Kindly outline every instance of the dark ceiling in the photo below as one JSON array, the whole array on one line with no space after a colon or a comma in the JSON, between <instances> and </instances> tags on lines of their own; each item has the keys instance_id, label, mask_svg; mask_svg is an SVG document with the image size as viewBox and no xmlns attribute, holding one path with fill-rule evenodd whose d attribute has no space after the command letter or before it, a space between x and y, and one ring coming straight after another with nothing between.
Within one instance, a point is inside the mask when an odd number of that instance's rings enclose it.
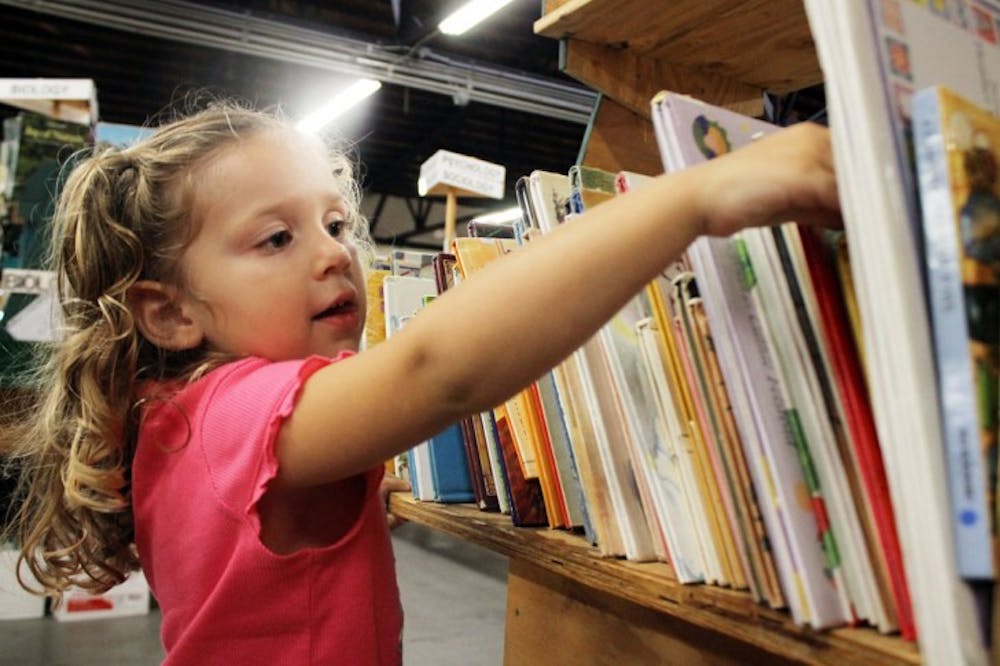
<instances>
[{"instance_id":1,"label":"dark ceiling","mask_svg":"<svg viewBox=\"0 0 1000 666\"><path fill-rule=\"evenodd\" d=\"M100 3L0 0L0 75L7 77L82 77L96 80L101 120L138 125L190 91L205 90L246 99L259 106L281 105L292 116L306 112L306 100L352 77L312 65L153 35L140 28L117 27L116 22L65 9ZM586 128L579 118L568 120L477 101L459 105L452 95L386 82L369 105L367 114L340 127L357 148L367 193L415 198L419 165L440 148L503 164L507 170L507 198L513 202L513 181L535 169L565 172L575 160ZM198 9L221 10L226 21L238 30L244 18L358 40L399 58L399 62L454 62L517 75L522 73L555 81L561 86L578 86L558 70L558 42L533 35L532 24L540 14L541 0L516 0L465 36L451 37L436 32L437 22L465 0L351 0L331 3L305 0L218 0L197 3ZM155 12L161 3L137 0L134 4ZM132 2L115 2L103 6L128 5Z\"/></svg>"}]
</instances>

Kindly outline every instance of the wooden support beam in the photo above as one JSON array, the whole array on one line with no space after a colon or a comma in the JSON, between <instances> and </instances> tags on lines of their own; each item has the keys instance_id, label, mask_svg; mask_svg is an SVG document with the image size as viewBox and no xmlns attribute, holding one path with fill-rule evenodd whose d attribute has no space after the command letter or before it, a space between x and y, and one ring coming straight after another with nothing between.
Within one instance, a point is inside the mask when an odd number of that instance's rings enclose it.
<instances>
[{"instance_id":1,"label":"wooden support beam","mask_svg":"<svg viewBox=\"0 0 1000 666\"><path fill-rule=\"evenodd\" d=\"M614 172L625 170L645 175L654 176L663 172L662 162L651 122L628 108L603 95L598 101L590 124L587 129L578 159L578 163Z\"/></svg>"},{"instance_id":2,"label":"wooden support beam","mask_svg":"<svg viewBox=\"0 0 1000 666\"><path fill-rule=\"evenodd\" d=\"M545 664L549 666L579 666L585 664L657 664L665 666L734 666L751 663L765 663L776 666L803 663L779 654L748 645L727 635L690 624L679 618L659 613L544 570L523 559L512 559L509 564L507 609L505 627L504 664Z\"/></svg>"}]
</instances>

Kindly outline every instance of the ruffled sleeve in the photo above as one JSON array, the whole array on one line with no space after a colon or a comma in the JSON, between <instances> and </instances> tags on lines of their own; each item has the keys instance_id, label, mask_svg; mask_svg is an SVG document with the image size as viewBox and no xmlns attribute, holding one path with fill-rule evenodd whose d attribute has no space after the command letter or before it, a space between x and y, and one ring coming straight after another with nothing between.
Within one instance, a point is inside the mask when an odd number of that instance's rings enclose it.
<instances>
[{"instance_id":1,"label":"ruffled sleeve","mask_svg":"<svg viewBox=\"0 0 1000 666\"><path fill-rule=\"evenodd\" d=\"M275 445L281 425L292 412L306 380L319 369L349 356L353 353L346 350L333 359L316 356L294 361L272 362L257 358L250 358L232 365L205 397L200 410L201 419L193 426L201 430L193 440L201 448L213 487L221 503L239 517L248 518L260 529L255 507L279 469Z\"/></svg>"}]
</instances>

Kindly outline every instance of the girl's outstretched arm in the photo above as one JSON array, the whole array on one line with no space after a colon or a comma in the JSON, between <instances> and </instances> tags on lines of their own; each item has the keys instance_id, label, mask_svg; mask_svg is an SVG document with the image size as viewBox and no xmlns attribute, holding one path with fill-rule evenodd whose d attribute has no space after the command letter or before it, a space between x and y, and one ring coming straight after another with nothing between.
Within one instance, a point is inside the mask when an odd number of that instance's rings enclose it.
<instances>
[{"instance_id":1,"label":"girl's outstretched arm","mask_svg":"<svg viewBox=\"0 0 1000 666\"><path fill-rule=\"evenodd\" d=\"M659 177L641 190L608 201L517 252L492 263L474 277L436 299L397 335L371 350L321 370L306 382L297 407L278 435L279 482L293 486L307 486L341 479L377 464L434 434L463 416L495 406L549 370L589 338L636 293L701 234L727 235L744 227L792 220L830 224L839 219L837 193L827 130L805 123L777 133L748 147L684 172Z\"/></svg>"}]
</instances>

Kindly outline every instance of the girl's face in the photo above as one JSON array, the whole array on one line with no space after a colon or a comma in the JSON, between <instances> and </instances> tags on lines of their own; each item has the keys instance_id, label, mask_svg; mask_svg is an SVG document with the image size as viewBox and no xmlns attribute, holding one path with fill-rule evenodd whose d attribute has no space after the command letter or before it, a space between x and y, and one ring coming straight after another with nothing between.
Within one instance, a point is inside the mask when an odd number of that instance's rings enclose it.
<instances>
[{"instance_id":1,"label":"girl's face","mask_svg":"<svg viewBox=\"0 0 1000 666\"><path fill-rule=\"evenodd\" d=\"M332 356L343 350L357 350L365 320L366 297L358 251L348 231L348 212L326 158L315 143L291 131L262 133L225 150L194 173L193 219L200 229L179 263L184 277L184 298L212 348L241 355L256 355L272 360L286 360L314 354Z\"/></svg>"}]
</instances>

